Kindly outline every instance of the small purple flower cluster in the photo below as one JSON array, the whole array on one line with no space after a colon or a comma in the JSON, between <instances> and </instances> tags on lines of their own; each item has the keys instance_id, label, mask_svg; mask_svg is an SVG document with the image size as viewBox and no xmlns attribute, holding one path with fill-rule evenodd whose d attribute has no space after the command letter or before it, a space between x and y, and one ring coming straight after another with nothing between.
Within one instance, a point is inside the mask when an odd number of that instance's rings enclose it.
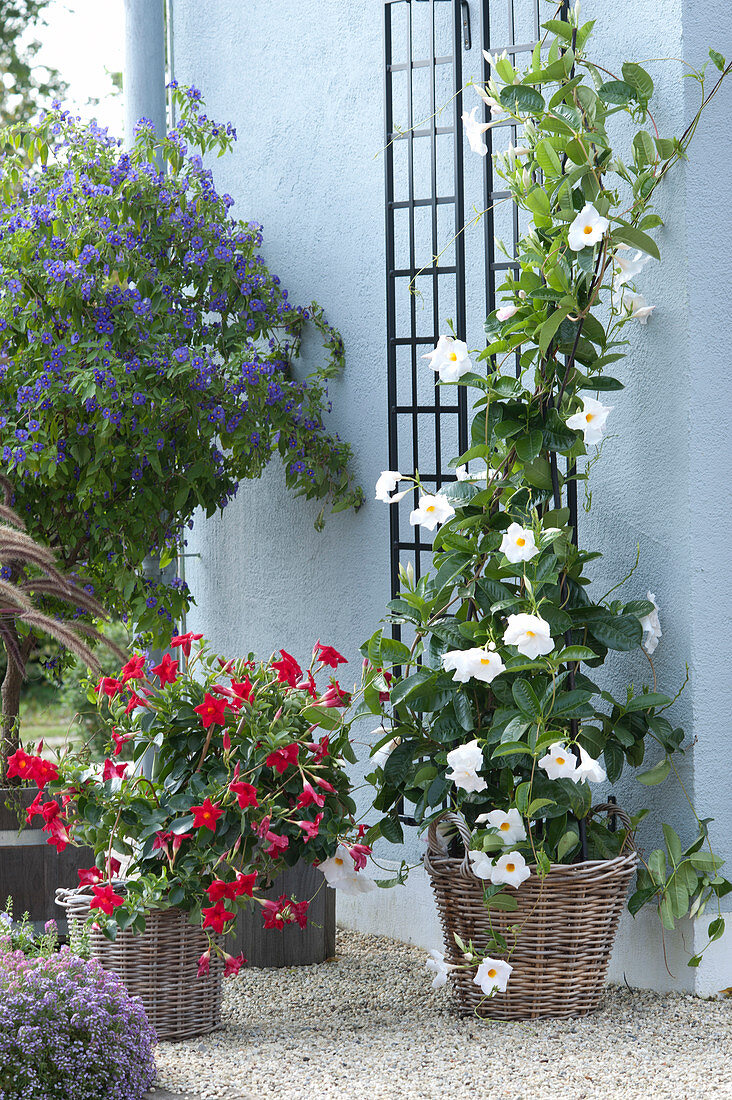
<instances>
[{"instance_id":1,"label":"small purple flower cluster","mask_svg":"<svg viewBox=\"0 0 732 1100\"><path fill-rule=\"evenodd\" d=\"M120 979L93 961L85 961L65 949L49 958L28 958L21 952L0 952L0 1097L4 1100L84 1100L140 1100L156 1079L153 1049L157 1039L140 1002L130 997Z\"/></svg>"}]
</instances>

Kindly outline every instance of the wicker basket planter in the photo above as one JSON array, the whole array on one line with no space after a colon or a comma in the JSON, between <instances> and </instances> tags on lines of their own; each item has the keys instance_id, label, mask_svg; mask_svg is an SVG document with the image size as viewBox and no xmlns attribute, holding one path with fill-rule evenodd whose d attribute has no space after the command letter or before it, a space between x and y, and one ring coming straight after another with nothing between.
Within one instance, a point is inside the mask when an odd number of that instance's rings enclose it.
<instances>
[{"instance_id":1,"label":"wicker basket planter","mask_svg":"<svg viewBox=\"0 0 732 1100\"><path fill-rule=\"evenodd\" d=\"M453 934L483 950L489 941L491 926L513 944L512 929L520 925L520 933L509 958L513 969L506 992L486 998L473 980L474 970L456 970L449 975L460 1014L502 1019L581 1016L596 1009L600 998L620 916L638 858L633 850L614 859L553 866L543 881L534 874L514 892L519 908L511 912L487 909L483 900L483 882L473 874L466 854L462 859L448 856L434 824L430 827L425 865L432 884L443 929L446 962L463 963ZM462 817L448 812L440 821L455 824L467 848L470 843L470 831ZM615 812L625 817L615 806L603 805L592 811Z\"/></svg>"},{"instance_id":2,"label":"wicker basket planter","mask_svg":"<svg viewBox=\"0 0 732 1100\"><path fill-rule=\"evenodd\" d=\"M115 942L110 941L100 932L92 930L90 936L91 956L105 968L118 974L131 995L140 998L159 1039L180 1040L202 1035L211 1031L219 1024L222 995L222 960L212 952L209 975L197 978L197 961L208 946L207 938L200 928L190 924L184 910L173 908L149 913L146 918L146 931L140 936L129 931L119 931ZM56 902L66 910L71 935L83 925L89 915L90 894L75 890L58 890Z\"/></svg>"}]
</instances>

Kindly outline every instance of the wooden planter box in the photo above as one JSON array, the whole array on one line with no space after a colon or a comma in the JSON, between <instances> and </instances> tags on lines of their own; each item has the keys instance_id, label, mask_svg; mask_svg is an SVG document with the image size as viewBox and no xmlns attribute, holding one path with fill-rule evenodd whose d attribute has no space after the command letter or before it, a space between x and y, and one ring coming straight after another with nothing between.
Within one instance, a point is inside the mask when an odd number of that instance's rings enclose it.
<instances>
[{"instance_id":1,"label":"wooden planter box","mask_svg":"<svg viewBox=\"0 0 732 1100\"><path fill-rule=\"evenodd\" d=\"M302 861L293 867L285 870L265 893L266 897L274 900L283 894L302 900L312 898L317 893L308 910L308 924L304 930L296 924L290 924L281 929L264 929L260 905L254 911L241 913L237 919L234 932L225 938L224 945L227 951L234 955L242 952L250 966L273 968L317 964L335 955L335 891L326 886L321 872Z\"/></svg>"},{"instance_id":2,"label":"wooden planter box","mask_svg":"<svg viewBox=\"0 0 732 1100\"><path fill-rule=\"evenodd\" d=\"M52 919L57 921L60 935L66 936L66 919L59 919L59 911L55 904L56 888L78 883L78 869L94 865L94 855L91 849L68 846L61 854L47 842L47 834L42 831L43 819L35 817L32 825L25 824L25 814L37 792L37 788L0 788L0 910L5 908L7 897L12 897L14 919L19 920L26 911L37 931L42 932L45 923ZM24 827L19 833L21 819Z\"/></svg>"}]
</instances>

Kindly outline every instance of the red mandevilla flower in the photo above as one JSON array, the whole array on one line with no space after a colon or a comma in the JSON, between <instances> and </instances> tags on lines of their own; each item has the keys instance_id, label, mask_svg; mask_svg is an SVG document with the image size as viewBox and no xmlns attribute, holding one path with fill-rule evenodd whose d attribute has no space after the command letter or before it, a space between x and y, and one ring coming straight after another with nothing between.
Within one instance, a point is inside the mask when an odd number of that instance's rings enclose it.
<instances>
[{"instance_id":1,"label":"red mandevilla flower","mask_svg":"<svg viewBox=\"0 0 732 1100\"><path fill-rule=\"evenodd\" d=\"M200 977L208 975L210 964L211 952L210 947L205 953L201 955L198 961L198 965L197 976Z\"/></svg>"},{"instance_id":2,"label":"red mandevilla flower","mask_svg":"<svg viewBox=\"0 0 732 1100\"><path fill-rule=\"evenodd\" d=\"M301 680L296 686L299 689L307 691L313 699L317 700L317 690L316 683L311 671L308 669L306 673L306 679Z\"/></svg>"},{"instance_id":3,"label":"red mandevilla flower","mask_svg":"<svg viewBox=\"0 0 732 1100\"><path fill-rule=\"evenodd\" d=\"M49 782L58 778L58 770L57 765L45 760L41 757L29 755L23 749L19 749L8 758L8 767L7 774L8 778L17 777L23 779L35 781L40 791Z\"/></svg>"},{"instance_id":4,"label":"red mandevilla flower","mask_svg":"<svg viewBox=\"0 0 732 1100\"><path fill-rule=\"evenodd\" d=\"M308 780L303 780L303 790L297 800L297 808L303 808L314 803L319 807L323 807L325 802L325 796L316 792Z\"/></svg>"},{"instance_id":5,"label":"red mandevilla flower","mask_svg":"<svg viewBox=\"0 0 732 1100\"><path fill-rule=\"evenodd\" d=\"M115 730L112 735L112 740L114 744L114 756L118 756L123 746L135 736L131 733L125 734L118 734Z\"/></svg>"},{"instance_id":6,"label":"red mandevilla flower","mask_svg":"<svg viewBox=\"0 0 732 1100\"><path fill-rule=\"evenodd\" d=\"M332 647L322 645L319 640L314 647L314 652L317 658L325 665L335 668L341 663L348 663L346 658Z\"/></svg>"},{"instance_id":7,"label":"red mandevilla flower","mask_svg":"<svg viewBox=\"0 0 732 1100\"><path fill-rule=\"evenodd\" d=\"M103 782L111 779L124 777L129 764L125 762L116 765L112 760L106 759L104 763L103 774Z\"/></svg>"},{"instance_id":8,"label":"red mandevilla flower","mask_svg":"<svg viewBox=\"0 0 732 1100\"><path fill-rule=\"evenodd\" d=\"M173 648L181 647L183 652L186 657L190 656L192 641L202 639L203 635L190 632L180 635L176 635L171 638L170 647Z\"/></svg>"},{"instance_id":9,"label":"red mandevilla flower","mask_svg":"<svg viewBox=\"0 0 732 1100\"><path fill-rule=\"evenodd\" d=\"M227 704L226 699L219 699L207 692L204 697L203 703L193 709L200 716L203 727L207 729L213 724L223 724L225 719L225 711Z\"/></svg>"},{"instance_id":10,"label":"red mandevilla flower","mask_svg":"<svg viewBox=\"0 0 732 1100\"><path fill-rule=\"evenodd\" d=\"M289 766L297 764L299 749L298 743L294 742L283 748L274 751L267 756L265 762L267 766L275 768L280 776Z\"/></svg>"},{"instance_id":11,"label":"red mandevilla flower","mask_svg":"<svg viewBox=\"0 0 732 1100\"><path fill-rule=\"evenodd\" d=\"M224 958L225 964L223 976L237 975L240 969L246 964L246 960L242 954L235 957L227 953L224 953Z\"/></svg>"},{"instance_id":12,"label":"red mandevilla flower","mask_svg":"<svg viewBox=\"0 0 732 1100\"><path fill-rule=\"evenodd\" d=\"M203 928L209 927L216 933L222 933L225 925L228 921L235 919L235 913L228 911L224 904L221 900L211 907L201 909L205 917L203 924Z\"/></svg>"},{"instance_id":13,"label":"red mandevilla flower","mask_svg":"<svg viewBox=\"0 0 732 1100\"><path fill-rule=\"evenodd\" d=\"M331 683L322 697L319 701L320 705L326 707L345 707L349 705L351 696L349 692L344 691L339 684L337 680Z\"/></svg>"},{"instance_id":14,"label":"red mandevilla flower","mask_svg":"<svg viewBox=\"0 0 732 1100\"><path fill-rule=\"evenodd\" d=\"M145 675L145 656L136 654L124 665L120 673L121 683L126 684L131 681L144 679Z\"/></svg>"},{"instance_id":15,"label":"red mandevilla flower","mask_svg":"<svg viewBox=\"0 0 732 1100\"><path fill-rule=\"evenodd\" d=\"M191 806L191 811L194 817L193 828L207 828L214 832L216 827L216 823L224 812L220 805L212 803L210 799L206 798L202 804L197 806Z\"/></svg>"},{"instance_id":16,"label":"red mandevilla flower","mask_svg":"<svg viewBox=\"0 0 732 1100\"><path fill-rule=\"evenodd\" d=\"M129 714L138 707L147 707L148 704L145 698L141 697L133 690L124 712L125 714Z\"/></svg>"},{"instance_id":17,"label":"red mandevilla flower","mask_svg":"<svg viewBox=\"0 0 732 1100\"><path fill-rule=\"evenodd\" d=\"M241 699L249 702L252 694L253 686L247 675L245 679L242 683L231 679L231 687L234 693Z\"/></svg>"},{"instance_id":18,"label":"red mandevilla flower","mask_svg":"<svg viewBox=\"0 0 732 1100\"><path fill-rule=\"evenodd\" d=\"M269 846L264 849L265 854L276 857L287 849L289 845L289 841L287 837L283 837L269 831L266 835L265 840L269 842Z\"/></svg>"},{"instance_id":19,"label":"red mandevilla flower","mask_svg":"<svg viewBox=\"0 0 732 1100\"><path fill-rule=\"evenodd\" d=\"M80 886L93 885L101 881L102 877L103 877L101 871L96 867L85 869L79 869L77 872Z\"/></svg>"},{"instance_id":20,"label":"red mandevilla flower","mask_svg":"<svg viewBox=\"0 0 732 1100\"><path fill-rule=\"evenodd\" d=\"M255 808L259 806L257 798L257 788L251 784L243 781L234 781L229 784L229 791L236 795L239 807L243 809L250 806Z\"/></svg>"},{"instance_id":21,"label":"red mandevilla flower","mask_svg":"<svg viewBox=\"0 0 732 1100\"><path fill-rule=\"evenodd\" d=\"M114 909L124 904L124 898L114 893L113 887L110 885L101 886L95 885L93 888L94 899L90 904L90 909L99 909L108 915L113 915Z\"/></svg>"},{"instance_id":22,"label":"red mandevilla flower","mask_svg":"<svg viewBox=\"0 0 732 1100\"><path fill-rule=\"evenodd\" d=\"M323 818L323 813L317 813L314 823L306 820L296 821L295 824L301 828L306 835L305 842L306 844L311 839L317 837L319 830L319 825Z\"/></svg>"},{"instance_id":23,"label":"red mandevilla flower","mask_svg":"<svg viewBox=\"0 0 732 1100\"><path fill-rule=\"evenodd\" d=\"M96 693L102 692L107 695L110 699L114 697L121 692L124 686L123 682L113 677L106 677L102 676L96 688Z\"/></svg>"},{"instance_id":24,"label":"red mandevilla flower","mask_svg":"<svg viewBox=\"0 0 732 1100\"><path fill-rule=\"evenodd\" d=\"M296 687L303 674L301 669L294 657L283 649L280 648L281 660L276 662L271 662L271 667L277 671L278 675L278 681L289 684L292 687Z\"/></svg>"},{"instance_id":25,"label":"red mandevilla flower","mask_svg":"<svg viewBox=\"0 0 732 1100\"><path fill-rule=\"evenodd\" d=\"M151 668L151 672L159 677L161 688L168 684L176 683L178 668L178 661L173 661L166 652L159 664Z\"/></svg>"}]
</instances>

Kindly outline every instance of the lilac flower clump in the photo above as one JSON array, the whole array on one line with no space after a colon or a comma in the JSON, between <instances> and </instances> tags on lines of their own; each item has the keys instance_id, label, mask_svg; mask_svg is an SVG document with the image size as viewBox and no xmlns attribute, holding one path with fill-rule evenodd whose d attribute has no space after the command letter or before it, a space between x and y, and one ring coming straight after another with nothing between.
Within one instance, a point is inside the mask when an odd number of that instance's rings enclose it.
<instances>
[{"instance_id":1,"label":"lilac flower clump","mask_svg":"<svg viewBox=\"0 0 732 1100\"><path fill-rule=\"evenodd\" d=\"M0 953L0 1098L9 1100L140 1100L156 1079L153 1049L157 1038L138 999L130 997L120 979L93 961L84 961L64 949L48 958L27 958L21 951Z\"/></svg>"}]
</instances>

